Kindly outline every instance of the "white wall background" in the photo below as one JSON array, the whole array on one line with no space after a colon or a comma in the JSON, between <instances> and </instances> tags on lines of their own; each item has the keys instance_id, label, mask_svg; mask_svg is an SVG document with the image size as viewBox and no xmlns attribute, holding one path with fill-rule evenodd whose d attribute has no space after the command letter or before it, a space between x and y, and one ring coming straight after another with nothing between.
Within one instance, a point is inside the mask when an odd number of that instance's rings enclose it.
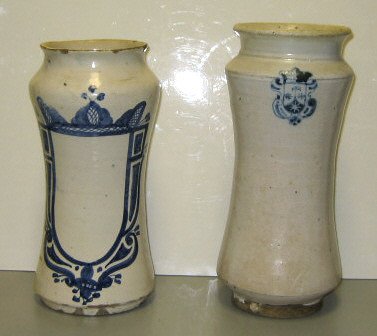
<instances>
[{"instance_id":1,"label":"white wall background","mask_svg":"<svg viewBox=\"0 0 377 336\"><path fill-rule=\"evenodd\" d=\"M233 23L249 21L310 22L349 25L355 35L345 48L345 58L354 69L357 77L346 117L339 151L336 202L338 235L342 259L344 278L377 278L377 178L377 112L377 2L373 0L316 0L206 0L140 0L136 1L38 0L0 0L0 269L33 270L36 266L42 234L44 198L44 176L40 141L36 123L28 95L28 82L40 65L43 57L38 43L49 40L107 38L137 39L150 43L150 52L148 58L150 66L162 82L163 96L152 146L148 176L148 213L151 244L156 272L162 274L214 275L217 257L228 212L234 155L233 130L224 70L224 65L238 53L239 42L232 30Z\"/></svg>"}]
</instances>

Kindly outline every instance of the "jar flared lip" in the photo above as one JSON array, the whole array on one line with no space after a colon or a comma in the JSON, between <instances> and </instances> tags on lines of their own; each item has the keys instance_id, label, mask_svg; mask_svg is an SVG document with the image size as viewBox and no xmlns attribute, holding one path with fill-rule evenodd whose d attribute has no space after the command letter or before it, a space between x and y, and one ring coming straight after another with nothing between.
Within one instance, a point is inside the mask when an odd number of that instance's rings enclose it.
<instances>
[{"instance_id":1,"label":"jar flared lip","mask_svg":"<svg viewBox=\"0 0 377 336\"><path fill-rule=\"evenodd\" d=\"M320 24L302 23L277 23L255 22L251 22L247 23L237 23L233 28L235 32L242 33L251 33L257 35L273 35L306 37L337 36L343 36L351 34L352 32L350 28L345 26L339 25Z\"/></svg>"},{"instance_id":2,"label":"jar flared lip","mask_svg":"<svg viewBox=\"0 0 377 336\"><path fill-rule=\"evenodd\" d=\"M126 50L137 49L141 49L146 50L148 46L147 43L139 41L132 40L114 39L93 39L89 40L77 40L55 41L50 41L41 43L40 47L45 50L55 51L63 53L74 52L117 52Z\"/></svg>"}]
</instances>

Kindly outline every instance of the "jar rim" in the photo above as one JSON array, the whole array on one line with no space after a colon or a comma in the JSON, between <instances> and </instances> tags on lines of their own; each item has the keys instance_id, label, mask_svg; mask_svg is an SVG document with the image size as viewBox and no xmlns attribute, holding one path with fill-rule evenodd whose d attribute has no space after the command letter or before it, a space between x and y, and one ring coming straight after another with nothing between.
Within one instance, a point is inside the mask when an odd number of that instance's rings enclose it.
<instances>
[{"instance_id":1,"label":"jar rim","mask_svg":"<svg viewBox=\"0 0 377 336\"><path fill-rule=\"evenodd\" d=\"M295 36L301 37L311 36L315 37L326 36L330 37L333 36L341 36L348 35L352 33L350 28L345 26L339 25L318 24L304 23L283 23L251 22L246 23L238 23L233 27L234 31L241 33L251 33L257 35L272 35Z\"/></svg>"},{"instance_id":2,"label":"jar rim","mask_svg":"<svg viewBox=\"0 0 377 336\"><path fill-rule=\"evenodd\" d=\"M55 41L50 41L41 43L40 47L45 50L56 51L63 53L74 52L117 52L121 51L142 48L144 51L148 48L147 43L139 41L132 40L114 39L92 39L90 40L77 40Z\"/></svg>"}]
</instances>

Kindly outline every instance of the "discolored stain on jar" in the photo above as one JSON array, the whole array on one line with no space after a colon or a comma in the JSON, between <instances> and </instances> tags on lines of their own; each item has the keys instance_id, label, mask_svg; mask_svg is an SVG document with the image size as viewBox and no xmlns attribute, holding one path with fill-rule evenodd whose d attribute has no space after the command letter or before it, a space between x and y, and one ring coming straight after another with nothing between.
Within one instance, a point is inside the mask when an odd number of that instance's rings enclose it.
<instances>
[{"instance_id":1,"label":"discolored stain on jar","mask_svg":"<svg viewBox=\"0 0 377 336\"><path fill-rule=\"evenodd\" d=\"M81 308L77 308L74 312L75 315L81 315L79 316L85 315L83 309Z\"/></svg>"},{"instance_id":2,"label":"discolored stain on jar","mask_svg":"<svg viewBox=\"0 0 377 336\"><path fill-rule=\"evenodd\" d=\"M96 314L96 316L100 316L109 315L109 313L107 309L103 307L104 308L100 308Z\"/></svg>"}]
</instances>

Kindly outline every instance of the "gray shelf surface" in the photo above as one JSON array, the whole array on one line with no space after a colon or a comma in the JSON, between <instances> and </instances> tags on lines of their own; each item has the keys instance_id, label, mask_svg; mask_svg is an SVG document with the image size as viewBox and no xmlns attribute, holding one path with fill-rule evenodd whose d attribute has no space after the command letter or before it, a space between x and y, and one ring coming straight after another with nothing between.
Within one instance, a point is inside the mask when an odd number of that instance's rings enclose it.
<instances>
[{"instance_id":1,"label":"gray shelf surface","mask_svg":"<svg viewBox=\"0 0 377 336\"><path fill-rule=\"evenodd\" d=\"M20 272L0 271L0 336L61 336L89 335L94 336L133 335L137 336L172 335L184 336L189 335L226 335L313 336L377 336L377 313L373 305L377 302L377 280L344 280L338 289L327 297L321 311L309 317L297 319L280 320L255 316L244 312L234 307L230 301L231 292L215 277L157 276L155 292L142 306L132 311L116 315L96 317L73 316L51 310L43 305L33 293L33 272Z\"/></svg>"}]
</instances>

